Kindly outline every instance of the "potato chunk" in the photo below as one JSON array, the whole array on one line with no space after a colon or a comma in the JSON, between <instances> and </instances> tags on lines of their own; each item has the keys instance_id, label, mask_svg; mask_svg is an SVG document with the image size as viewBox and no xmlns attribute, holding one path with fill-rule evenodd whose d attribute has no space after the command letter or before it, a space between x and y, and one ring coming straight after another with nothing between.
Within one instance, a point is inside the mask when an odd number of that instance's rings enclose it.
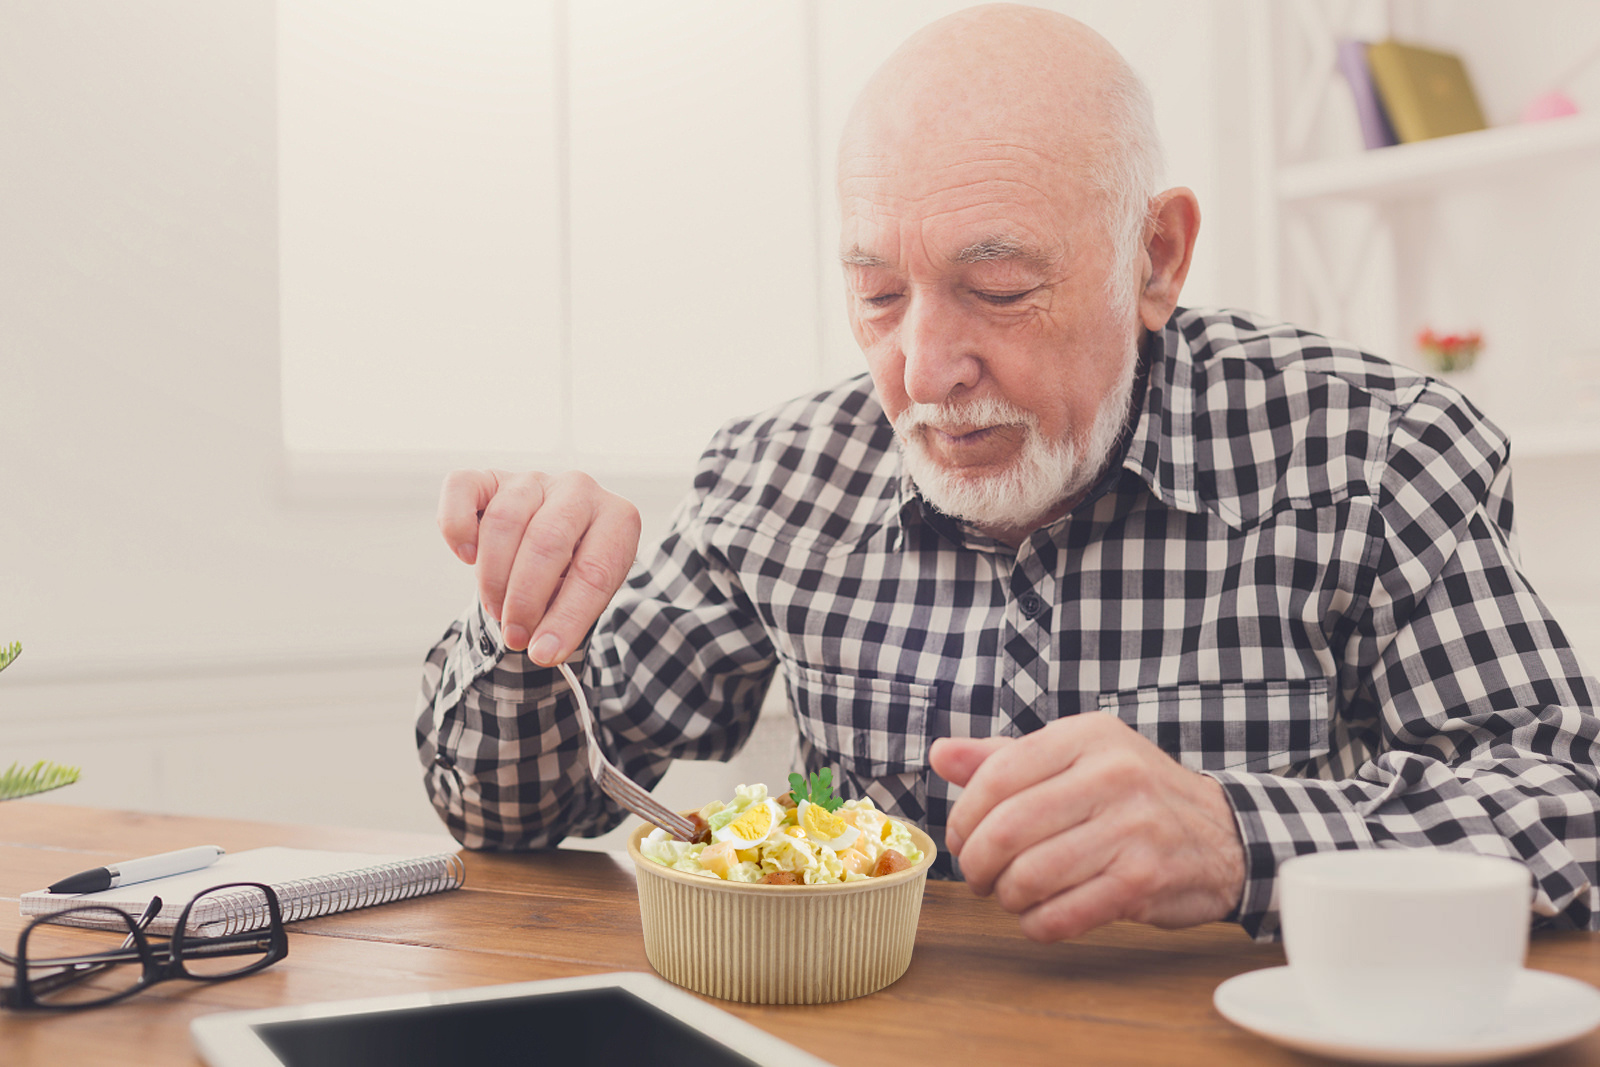
<instances>
[{"instance_id":1,"label":"potato chunk","mask_svg":"<svg viewBox=\"0 0 1600 1067\"><path fill-rule=\"evenodd\" d=\"M899 871L909 869L913 866L906 857L894 849L886 849L880 856L872 871L872 877L878 877Z\"/></svg>"}]
</instances>

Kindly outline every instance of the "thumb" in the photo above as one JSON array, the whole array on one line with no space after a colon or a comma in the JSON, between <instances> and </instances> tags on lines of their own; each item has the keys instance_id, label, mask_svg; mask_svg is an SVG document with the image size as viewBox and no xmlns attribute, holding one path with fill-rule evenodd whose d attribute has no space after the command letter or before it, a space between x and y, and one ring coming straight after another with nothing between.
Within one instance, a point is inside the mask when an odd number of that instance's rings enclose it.
<instances>
[{"instance_id":1,"label":"thumb","mask_svg":"<svg viewBox=\"0 0 1600 1067\"><path fill-rule=\"evenodd\" d=\"M929 750L930 767L941 777L959 787L964 787L981 764L993 753L1006 746L1014 743L1015 739L1007 737L985 738L940 738L935 740Z\"/></svg>"}]
</instances>

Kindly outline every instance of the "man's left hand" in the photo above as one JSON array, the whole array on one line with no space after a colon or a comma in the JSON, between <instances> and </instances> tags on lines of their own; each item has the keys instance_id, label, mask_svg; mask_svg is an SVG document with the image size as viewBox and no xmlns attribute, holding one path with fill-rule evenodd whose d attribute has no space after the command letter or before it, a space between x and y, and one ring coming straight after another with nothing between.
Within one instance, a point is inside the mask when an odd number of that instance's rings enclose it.
<instances>
[{"instance_id":1,"label":"man's left hand","mask_svg":"<svg viewBox=\"0 0 1600 1067\"><path fill-rule=\"evenodd\" d=\"M1019 915L1023 933L1041 943L1072 938L1113 920L1132 920L1176 928L1223 918L1238 903L1244 880L1244 854L1231 807L1217 781L1185 768L1151 742L1109 714L1085 714L1062 719L1022 738L938 739L929 752L934 771L965 790L952 809L945 840L970 886L980 895L994 894L1005 909Z\"/></svg>"}]
</instances>

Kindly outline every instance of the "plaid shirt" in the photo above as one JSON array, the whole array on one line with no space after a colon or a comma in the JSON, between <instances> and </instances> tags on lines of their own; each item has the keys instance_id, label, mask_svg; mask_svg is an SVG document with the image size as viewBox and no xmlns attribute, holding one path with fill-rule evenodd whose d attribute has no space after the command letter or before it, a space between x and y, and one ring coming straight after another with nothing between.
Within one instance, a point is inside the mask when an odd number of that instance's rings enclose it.
<instances>
[{"instance_id":1,"label":"plaid shirt","mask_svg":"<svg viewBox=\"0 0 1600 1067\"><path fill-rule=\"evenodd\" d=\"M1013 550L927 507L902 472L891 429L865 377L726 427L712 442L667 537L620 591L579 655L610 759L648 787L677 759L729 759L749 736L773 673L781 669L808 770L834 766L845 796L862 795L941 838L958 791L928 769L932 738L1026 734L1063 715L1109 712L1227 791L1244 844L1248 876L1234 917L1260 939L1276 935L1275 870L1284 858L1319 849L1435 845L1519 858L1534 872L1536 910L1557 927L1600 928L1596 688L1517 566L1506 438L1450 387L1313 334L1227 312L1179 310L1152 345L1142 407L1123 462L1097 496ZM580 726L552 672L500 647L494 626L475 608L451 626L427 660L417 733L429 792L452 832L469 848L532 848L612 829L625 815L587 779ZM946 851L937 874L957 875Z\"/></svg>"}]
</instances>

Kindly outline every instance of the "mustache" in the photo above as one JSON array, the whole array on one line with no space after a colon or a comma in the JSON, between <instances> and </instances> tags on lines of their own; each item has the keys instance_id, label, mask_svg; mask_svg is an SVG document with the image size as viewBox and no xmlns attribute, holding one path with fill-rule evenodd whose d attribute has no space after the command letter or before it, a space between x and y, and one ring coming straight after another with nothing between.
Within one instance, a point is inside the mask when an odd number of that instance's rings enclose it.
<instances>
[{"instance_id":1,"label":"mustache","mask_svg":"<svg viewBox=\"0 0 1600 1067\"><path fill-rule=\"evenodd\" d=\"M893 427L898 434L906 436L925 428L946 432L1017 425L1033 428L1037 426L1037 416L1002 399L993 396L971 400L933 405L913 402L893 420Z\"/></svg>"}]
</instances>

